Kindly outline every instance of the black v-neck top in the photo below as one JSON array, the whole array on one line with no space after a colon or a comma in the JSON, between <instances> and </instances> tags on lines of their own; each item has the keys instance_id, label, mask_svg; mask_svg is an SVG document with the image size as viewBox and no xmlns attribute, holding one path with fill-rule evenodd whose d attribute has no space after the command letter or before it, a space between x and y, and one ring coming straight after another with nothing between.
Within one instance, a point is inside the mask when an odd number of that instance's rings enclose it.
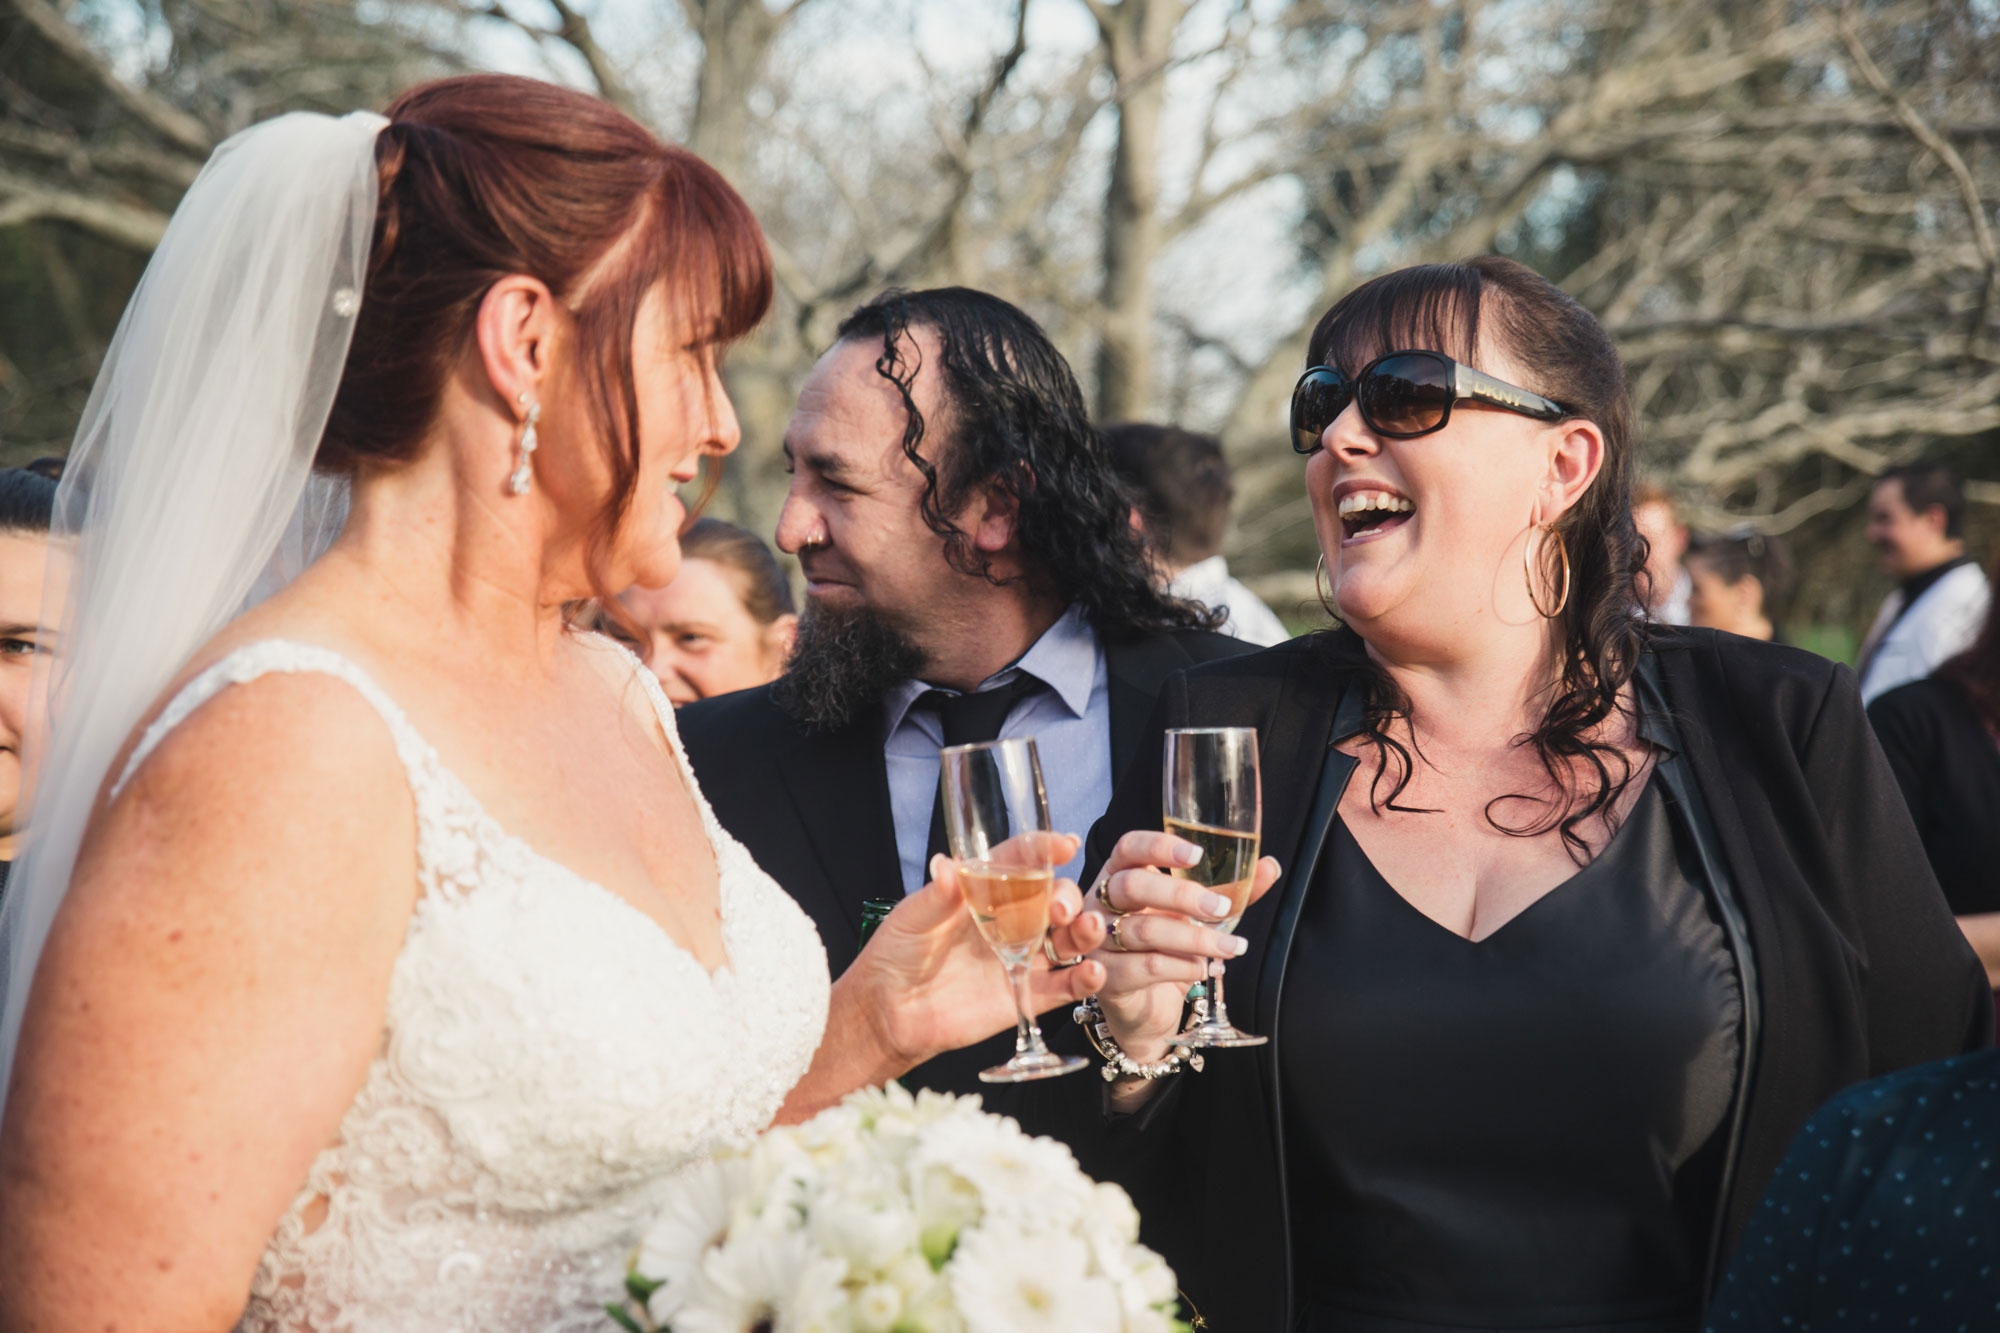
<instances>
[{"instance_id":1,"label":"black v-neck top","mask_svg":"<svg viewBox=\"0 0 2000 1333\"><path fill-rule=\"evenodd\" d=\"M1740 1053L1742 997L1734 961L1687 838L1654 776L1609 844L1594 860L1481 942L1469 941L1424 916L1384 880L1337 817L1300 921L1281 1025L1295 1263L1308 1333L1407 1333L1435 1329L1562 1329L1569 1333L1684 1333L1698 1324L1702 1266Z\"/></svg>"}]
</instances>

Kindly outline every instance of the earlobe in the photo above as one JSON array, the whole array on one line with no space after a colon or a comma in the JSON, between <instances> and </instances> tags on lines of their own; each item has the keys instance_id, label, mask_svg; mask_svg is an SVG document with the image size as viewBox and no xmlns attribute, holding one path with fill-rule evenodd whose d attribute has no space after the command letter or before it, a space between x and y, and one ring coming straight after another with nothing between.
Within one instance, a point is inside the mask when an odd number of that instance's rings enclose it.
<instances>
[{"instance_id":1,"label":"earlobe","mask_svg":"<svg viewBox=\"0 0 2000 1333\"><path fill-rule=\"evenodd\" d=\"M998 485L989 485L985 488L983 505L972 534L974 547L983 553L991 555L1005 550L1014 540L1019 514L1019 500L1012 492Z\"/></svg>"},{"instance_id":2,"label":"earlobe","mask_svg":"<svg viewBox=\"0 0 2000 1333\"><path fill-rule=\"evenodd\" d=\"M524 275L511 275L495 283L482 299L474 321L477 350L488 382L502 403L517 403L523 393L539 398L540 383L549 369L553 297L543 282Z\"/></svg>"},{"instance_id":3,"label":"earlobe","mask_svg":"<svg viewBox=\"0 0 2000 1333\"><path fill-rule=\"evenodd\" d=\"M781 668L790 657L797 631L798 618L796 614L787 613L781 615L768 626L766 632L766 645L774 666Z\"/></svg>"},{"instance_id":4,"label":"earlobe","mask_svg":"<svg viewBox=\"0 0 2000 1333\"><path fill-rule=\"evenodd\" d=\"M1602 432L1596 424L1587 420L1575 420L1559 426L1560 436L1551 451L1549 473L1543 497L1553 502L1557 514L1548 516L1551 520L1575 505L1594 483L1602 469L1605 452L1605 443Z\"/></svg>"}]
</instances>

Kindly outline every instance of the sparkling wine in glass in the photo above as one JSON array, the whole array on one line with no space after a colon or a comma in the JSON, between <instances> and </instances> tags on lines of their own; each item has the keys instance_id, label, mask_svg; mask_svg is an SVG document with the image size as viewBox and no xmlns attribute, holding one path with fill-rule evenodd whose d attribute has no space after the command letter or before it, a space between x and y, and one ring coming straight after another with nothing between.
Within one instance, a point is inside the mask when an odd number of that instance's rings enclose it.
<instances>
[{"instance_id":1,"label":"sparkling wine in glass","mask_svg":"<svg viewBox=\"0 0 2000 1333\"><path fill-rule=\"evenodd\" d=\"M1055 879L1056 836L1052 828L1038 754L1032 737L947 747L941 753L940 780L947 832L967 907L979 931L1003 966L1017 1009L1016 1054L1005 1064L979 1072L984 1082L1019 1082L1062 1075L1086 1067L1083 1059L1050 1052L1033 1017L1029 994L1030 962L1047 934Z\"/></svg>"},{"instance_id":2,"label":"sparkling wine in glass","mask_svg":"<svg viewBox=\"0 0 2000 1333\"><path fill-rule=\"evenodd\" d=\"M1260 851L1261 793L1256 730L1249 727L1168 729L1164 741L1163 809L1165 830L1202 848L1202 857L1193 867L1172 869L1173 876L1198 882L1231 902L1228 914L1209 923L1225 932L1233 931L1246 907ZM1222 964L1219 960L1208 983L1207 1015L1178 1039L1188 1046L1230 1047L1262 1045L1268 1038L1243 1032L1231 1024L1224 1002Z\"/></svg>"}]
</instances>

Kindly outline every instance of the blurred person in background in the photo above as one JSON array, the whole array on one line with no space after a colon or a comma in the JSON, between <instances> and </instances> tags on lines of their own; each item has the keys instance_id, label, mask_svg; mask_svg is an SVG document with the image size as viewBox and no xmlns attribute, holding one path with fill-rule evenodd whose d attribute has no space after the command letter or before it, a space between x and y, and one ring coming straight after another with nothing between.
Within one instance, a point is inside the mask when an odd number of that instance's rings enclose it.
<instances>
[{"instance_id":1,"label":"blurred person in background","mask_svg":"<svg viewBox=\"0 0 2000 1333\"><path fill-rule=\"evenodd\" d=\"M1990 982L2000 983L2000 603L1992 603L1972 645L1943 663L1932 676L1885 691L1868 706L1868 713L1906 798L1931 865L1960 926L1986 966Z\"/></svg>"},{"instance_id":2,"label":"blurred person in background","mask_svg":"<svg viewBox=\"0 0 2000 1333\"><path fill-rule=\"evenodd\" d=\"M701 518L682 535L683 564L671 583L657 590L635 585L618 596L627 624L610 615L600 617L600 626L633 649L653 672L675 706L768 683L780 676L798 626L791 587L771 550L750 531L714 518Z\"/></svg>"},{"instance_id":3,"label":"blurred person in background","mask_svg":"<svg viewBox=\"0 0 2000 1333\"><path fill-rule=\"evenodd\" d=\"M1690 540L1689 530L1679 517L1676 501L1667 487L1655 481L1642 482L1634 488L1631 506L1632 521L1649 546L1641 590L1648 614L1657 622L1676 625L1689 624L1692 584L1682 561Z\"/></svg>"},{"instance_id":4,"label":"blurred person in background","mask_svg":"<svg viewBox=\"0 0 2000 1333\"><path fill-rule=\"evenodd\" d=\"M39 623L52 552L50 532L57 482L43 473L25 468L0 469L0 893L4 888L21 840L28 793L23 767L24 741L38 720L32 697L35 668L50 648Z\"/></svg>"},{"instance_id":5,"label":"blurred person in background","mask_svg":"<svg viewBox=\"0 0 2000 1333\"><path fill-rule=\"evenodd\" d=\"M1882 568L1901 585L1885 600L1860 649L1858 664L1864 701L1871 701L1895 686L1930 675L1940 663L1969 646L1987 609L1990 589L1983 573L1966 553L1963 538L1964 492L1957 474L1941 464L1922 462L1888 469L1875 484L1868 505L1866 538L1879 551Z\"/></svg>"},{"instance_id":6,"label":"blurred person in background","mask_svg":"<svg viewBox=\"0 0 2000 1333\"><path fill-rule=\"evenodd\" d=\"M1150 423L1119 423L1101 430L1114 471L1133 493L1136 518L1169 595L1228 612L1220 631L1259 646L1269 646L1291 638L1281 621L1258 596L1230 574L1222 549L1229 528L1234 491L1231 471L1217 437Z\"/></svg>"},{"instance_id":7,"label":"blurred person in background","mask_svg":"<svg viewBox=\"0 0 2000 1333\"><path fill-rule=\"evenodd\" d=\"M1789 551L1781 539L1748 530L1693 538L1682 563L1689 581L1688 623L1766 641L1783 641L1776 614L1792 587L1793 567Z\"/></svg>"}]
</instances>

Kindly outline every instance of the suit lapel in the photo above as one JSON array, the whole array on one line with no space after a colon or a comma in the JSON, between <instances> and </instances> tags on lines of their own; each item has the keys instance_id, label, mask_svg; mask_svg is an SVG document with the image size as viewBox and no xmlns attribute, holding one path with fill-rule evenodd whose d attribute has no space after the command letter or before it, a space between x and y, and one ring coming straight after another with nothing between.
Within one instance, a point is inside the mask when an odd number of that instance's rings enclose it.
<instances>
[{"instance_id":1,"label":"suit lapel","mask_svg":"<svg viewBox=\"0 0 2000 1333\"><path fill-rule=\"evenodd\" d=\"M1315 657L1301 658L1289 672L1261 728L1261 762L1265 807L1264 850L1281 861L1282 877L1238 930L1251 940L1245 959L1231 965L1231 974L1242 971L1235 993L1247 999L1254 997L1255 1030L1267 1032L1282 975L1282 954L1289 946L1289 927L1295 923L1310 880L1312 867L1304 863L1315 847L1312 814L1344 689ZM1250 958L1257 961L1251 969L1242 967Z\"/></svg>"},{"instance_id":2,"label":"suit lapel","mask_svg":"<svg viewBox=\"0 0 2000 1333\"><path fill-rule=\"evenodd\" d=\"M864 900L901 897L902 880L881 741L880 706L870 708L844 728L829 732L805 732L779 761L779 773L794 802L805 835L858 942Z\"/></svg>"},{"instance_id":3,"label":"suit lapel","mask_svg":"<svg viewBox=\"0 0 2000 1333\"><path fill-rule=\"evenodd\" d=\"M1109 734L1114 782L1125 773L1145 736L1145 725L1167 677L1194 664L1192 656L1169 634L1155 634L1105 645L1108 685Z\"/></svg>"}]
</instances>

